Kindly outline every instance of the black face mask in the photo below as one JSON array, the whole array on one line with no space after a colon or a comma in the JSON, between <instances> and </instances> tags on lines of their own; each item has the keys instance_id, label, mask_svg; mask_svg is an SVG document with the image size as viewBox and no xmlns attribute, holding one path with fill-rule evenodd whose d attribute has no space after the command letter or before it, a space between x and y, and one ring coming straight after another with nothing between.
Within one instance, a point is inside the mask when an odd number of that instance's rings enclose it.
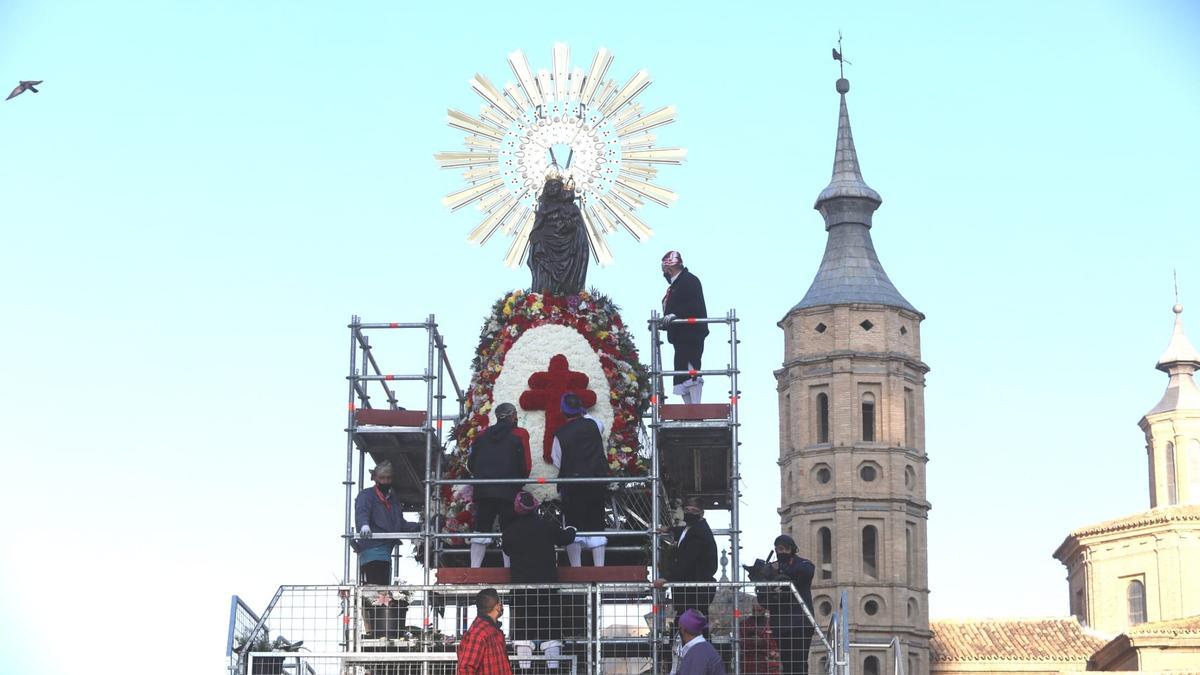
<instances>
[{"instance_id":1,"label":"black face mask","mask_svg":"<svg viewBox=\"0 0 1200 675\"><path fill-rule=\"evenodd\" d=\"M391 483L385 485L383 484L376 483L376 488L386 497L388 496L391 490Z\"/></svg>"},{"instance_id":2,"label":"black face mask","mask_svg":"<svg viewBox=\"0 0 1200 675\"><path fill-rule=\"evenodd\" d=\"M671 282L671 276L668 272L663 272L663 276L665 280L669 283Z\"/></svg>"},{"instance_id":3,"label":"black face mask","mask_svg":"<svg viewBox=\"0 0 1200 675\"><path fill-rule=\"evenodd\" d=\"M683 518L685 523L690 526L695 524L702 520L703 516L699 514L685 512Z\"/></svg>"}]
</instances>

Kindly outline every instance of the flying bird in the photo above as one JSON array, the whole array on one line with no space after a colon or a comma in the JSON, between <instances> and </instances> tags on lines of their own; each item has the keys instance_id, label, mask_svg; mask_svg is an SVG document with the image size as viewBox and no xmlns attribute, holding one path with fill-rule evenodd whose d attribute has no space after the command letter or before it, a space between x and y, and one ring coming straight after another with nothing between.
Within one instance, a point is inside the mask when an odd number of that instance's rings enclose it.
<instances>
[{"instance_id":1,"label":"flying bird","mask_svg":"<svg viewBox=\"0 0 1200 675\"><path fill-rule=\"evenodd\" d=\"M36 89L36 85L40 85L43 81L40 80L36 81L20 81L17 87L12 90L12 91L5 100L11 99L23 93L28 90L34 93L39 93L39 89Z\"/></svg>"}]
</instances>

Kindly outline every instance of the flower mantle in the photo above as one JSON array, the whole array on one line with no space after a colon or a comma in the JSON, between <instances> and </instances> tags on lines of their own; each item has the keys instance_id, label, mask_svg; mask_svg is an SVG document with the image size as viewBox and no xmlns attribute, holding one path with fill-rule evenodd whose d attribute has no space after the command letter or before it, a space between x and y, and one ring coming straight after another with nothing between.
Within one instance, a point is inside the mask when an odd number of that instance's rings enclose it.
<instances>
[{"instance_id":1,"label":"flower mantle","mask_svg":"<svg viewBox=\"0 0 1200 675\"><path fill-rule=\"evenodd\" d=\"M548 370L553 359L555 368L568 367L578 382L586 382L587 391L596 392L596 401L588 413L604 424L608 462L612 476L642 476L647 472L646 459L640 455L639 421L649 404L649 372L640 364L633 340L610 298L587 292L564 297L516 290L497 301L483 327L472 367L472 380L466 396L466 417L450 432L457 445L445 477L452 479L465 476L467 453L475 438L494 421L493 407L502 401L517 404L524 392L529 402L530 375ZM519 405L518 424L529 431L533 466L531 480L556 477L557 470L545 460L549 449L542 446L547 415L540 407ZM453 532L471 531L473 524L470 486L442 486L444 529ZM534 483L526 486L541 499L555 497L554 485Z\"/></svg>"}]
</instances>

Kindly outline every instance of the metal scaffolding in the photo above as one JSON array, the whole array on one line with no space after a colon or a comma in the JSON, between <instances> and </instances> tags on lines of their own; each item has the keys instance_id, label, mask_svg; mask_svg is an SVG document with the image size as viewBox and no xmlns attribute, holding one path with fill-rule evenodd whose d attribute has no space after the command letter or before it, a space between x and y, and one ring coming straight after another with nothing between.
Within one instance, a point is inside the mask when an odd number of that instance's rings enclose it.
<instances>
[{"instance_id":1,"label":"metal scaffolding","mask_svg":"<svg viewBox=\"0 0 1200 675\"><path fill-rule=\"evenodd\" d=\"M769 644L755 637L763 620L742 612L769 591L794 596L814 628L812 650L822 652L827 675L850 675L850 648L894 649L893 675L903 675L902 644L852 644L848 634L849 614L845 591L826 631L822 629L790 583L745 581L740 560L740 510L738 344L736 314L731 310L722 318L683 317L664 324L657 311L650 314L650 405L642 422L650 470L646 476L538 479L539 483L599 483L616 485L608 506L608 529L578 535L624 537L634 545L609 547L641 565L648 563L649 581L638 568L636 581L605 580L564 572L561 583L533 585L490 583L443 566L444 543L468 534L442 531L442 485L529 483L529 479L444 478L447 443L442 426L465 419L463 392L456 379L433 315L418 323L365 323L352 316L346 434L344 572L341 586L282 586L259 617L235 595L231 608L227 654L232 675L262 672L347 673L453 673L453 652L467 627L472 596L485 585L495 587L512 607L516 630L549 607L575 617L548 627L562 647L561 655L530 654L519 635L510 634L513 665L527 673L657 673L669 670L672 631L667 627L674 594L703 586L715 592L710 614L713 642L736 673L757 672L766 658L755 643ZM406 584L394 575L389 586L366 586L351 572L355 489L364 489L366 457L393 461L393 492L406 510L423 514L419 533L375 533L376 538L417 541L421 545L422 583ZM730 578L714 582L651 584L660 574L665 525L673 523L675 506L688 497L698 497L707 509L729 511L729 529L714 529L714 535L729 538ZM665 369L662 356L662 333L669 324L727 325L730 360L723 369L686 371ZM391 373L380 368L369 333L394 330L425 331L423 368ZM719 403L668 405L663 380L676 375L729 377L728 396ZM424 410L405 410L395 387L402 382L423 383Z\"/></svg>"},{"instance_id":2,"label":"metal scaffolding","mask_svg":"<svg viewBox=\"0 0 1200 675\"><path fill-rule=\"evenodd\" d=\"M351 581L352 542L355 536L353 518L355 487L363 490L365 479L365 458L369 453L377 462L387 459L393 460L395 481L393 490L404 507L418 507L422 515L420 532L415 534L380 534L377 538L420 539L422 544L424 583L429 583L440 511L440 495L434 488L441 476L445 448L443 430L444 422L456 423L462 417L465 398L447 356L445 344L432 314L422 323L363 323L356 314L348 326L351 336L348 387L344 529L344 583ZM388 372L381 369L373 351L368 331L424 330L427 337L424 369L420 372ZM425 411L408 411L401 407L391 382L419 381L425 384ZM446 383L448 378L455 397L454 415L445 415ZM388 407L381 409L372 405L372 390L382 390Z\"/></svg>"}]
</instances>

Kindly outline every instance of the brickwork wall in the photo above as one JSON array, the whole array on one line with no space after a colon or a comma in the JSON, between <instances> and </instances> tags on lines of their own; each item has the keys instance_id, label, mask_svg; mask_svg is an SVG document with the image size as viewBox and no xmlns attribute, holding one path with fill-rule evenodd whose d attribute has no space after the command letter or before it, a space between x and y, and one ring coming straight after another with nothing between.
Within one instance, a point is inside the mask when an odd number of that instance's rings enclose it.
<instances>
[{"instance_id":1,"label":"brickwork wall","mask_svg":"<svg viewBox=\"0 0 1200 675\"><path fill-rule=\"evenodd\" d=\"M825 625L842 589L850 591L852 627L856 638L886 640L898 634L912 653L917 672L928 672L927 500L926 496L923 392L927 367L920 359L920 316L897 308L874 305L835 305L793 311L779 323L785 334L785 365L776 372L780 409L781 525L802 546L802 554L817 563L818 571L813 586L815 615ZM874 401L874 440L864 440L863 401L866 394ZM863 529L870 524L876 531L874 568L864 562ZM823 565L819 532L823 527L831 529L831 566ZM817 395L828 395L828 438L823 443Z\"/></svg>"}]
</instances>

